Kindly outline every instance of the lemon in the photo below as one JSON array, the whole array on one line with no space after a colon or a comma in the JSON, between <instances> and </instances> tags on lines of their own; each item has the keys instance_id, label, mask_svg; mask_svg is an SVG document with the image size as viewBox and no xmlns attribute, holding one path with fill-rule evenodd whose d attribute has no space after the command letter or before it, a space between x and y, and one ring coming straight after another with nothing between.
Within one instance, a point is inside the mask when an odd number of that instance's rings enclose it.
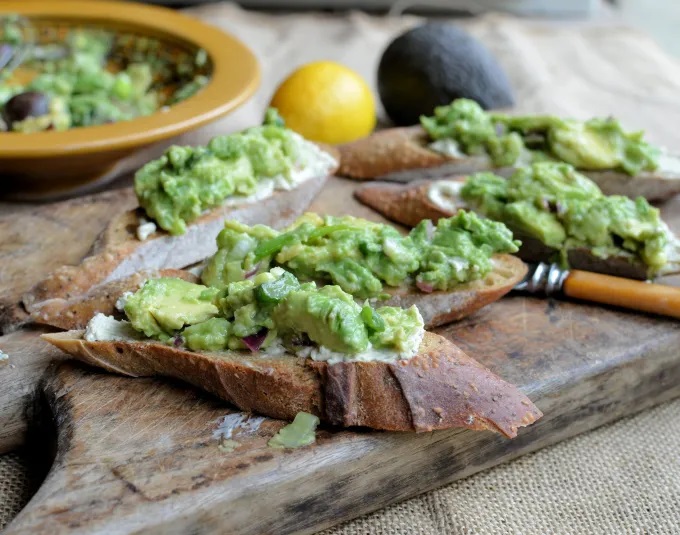
<instances>
[{"instance_id":1,"label":"lemon","mask_svg":"<svg viewBox=\"0 0 680 535\"><path fill-rule=\"evenodd\" d=\"M277 108L287 126L309 140L331 144L345 143L364 137L374 129L376 122L376 109L375 100L370 89L364 80L355 72L341 64L329 61L318 61L304 65L296 70L284 80L274 93L270 106Z\"/></svg>"}]
</instances>

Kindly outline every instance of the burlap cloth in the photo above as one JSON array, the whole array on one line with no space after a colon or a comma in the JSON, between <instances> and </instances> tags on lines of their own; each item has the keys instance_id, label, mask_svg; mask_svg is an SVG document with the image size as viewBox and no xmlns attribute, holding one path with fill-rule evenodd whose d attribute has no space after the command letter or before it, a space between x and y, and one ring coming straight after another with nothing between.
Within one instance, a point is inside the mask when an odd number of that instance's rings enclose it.
<instances>
[{"instance_id":1,"label":"burlap cloth","mask_svg":"<svg viewBox=\"0 0 680 535\"><path fill-rule=\"evenodd\" d=\"M675 401L453 484L324 532L328 535L391 534L519 534L680 533L680 401ZM508 71L521 109L584 116L614 114L631 128L646 128L652 141L680 150L680 65L666 56L649 37L614 24L558 25L523 21L497 16L462 22L494 51ZM333 59L351 66L373 84L376 63L382 49L392 36L420 21L414 17L389 19L353 13L346 15L273 15L247 13L227 3L192 10L195 14L236 34L254 49L263 67L262 86L254 98L234 114L182 140L200 143L216 133L236 130L258 122L276 84L295 66L316 59ZM7 523L28 500L29 477L25 459L16 453L0 457L0 527Z\"/></svg>"}]
</instances>

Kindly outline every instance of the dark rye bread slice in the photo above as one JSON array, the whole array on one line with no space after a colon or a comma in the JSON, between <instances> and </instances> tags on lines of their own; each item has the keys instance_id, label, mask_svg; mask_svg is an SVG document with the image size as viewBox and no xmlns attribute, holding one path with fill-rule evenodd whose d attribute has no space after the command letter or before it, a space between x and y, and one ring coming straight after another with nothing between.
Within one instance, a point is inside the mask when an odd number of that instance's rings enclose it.
<instances>
[{"instance_id":1,"label":"dark rye bread slice","mask_svg":"<svg viewBox=\"0 0 680 535\"><path fill-rule=\"evenodd\" d=\"M519 258L506 254L498 254L493 257L494 269L486 277L460 285L449 291L437 291L426 293L414 288L386 288L386 293L393 295L390 299L380 302L380 306L391 306L407 308L415 304L423 318L426 329L432 328L459 320L470 315L485 306L499 299L512 290L526 275L528 268Z\"/></svg>"},{"instance_id":2,"label":"dark rye bread slice","mask_svg":"<svg viewBox=\"0 0 680 535\"><path fill-rule=\"evenodd\" d=\"M363 180L378 180L382 179L405 182L420 178L436 178L490 169L490 160L485 157L471 157L455 158L438 153L427 148L429 141L426 132L419 126L386 129L354 142L338 146L342 161L337 175Z\"/></svg>"},{"instance_id":3,"label":"dark rye bread slice","mask_svg":"<svg viewBox=\"0 0 680 535\"><path fill-rule=\"evenodd\" d=\"M333 425L368 427L381 430L422 432L457 427L498 432L510 438L515 437L518 428L529 425L542 416L541 411L517 388L496 376L445 338L432 333L426 333L417 356L409 360L388 363L375 361L329 364L287 355L276 357L243 352L197 353L158 343L128 341L90 342L83 340L83 330L44 335L44 339L80 360L108 371L134 377L147 376L167 376L184 381L209 392L245 411L251 411L275 418L290 420L300 411L316 414L323 421Z\"/></svg>"},{"instance_id":4,"label":"dark rye bread slice","mask_svg":"<svg viewBox=\"0 0 680 535\"><path fill-rule=\"evenodd\" d=\"M176 237L160 229L141 242L136 235L137 228L143 220L143 211L139 209L126 212L114 218L94 244L92 254L84 259L79 266L63 266L52 273L23 296L24 307L30 314L40 314L45 303L55 299L68 300L91 291L94 287L130 276L142 270L179 269L199 262L216 252L216 236L222 230L225 220L233 219L249 225L258 223L280 228L291 223L306 209L322 188L329 176L321 176L307 180L291 191L277 190L271 195L255 202L245 202L215 208L188 225L185 234Z\"/></svg>"},{"instance_id":5,"label":"dark rye bread slice","mask_svg":"<svg viewBox=\"0 0 680 535\"><path fill-rule=\"evenodd\" d=\"M55 298L44 301L41 307L30 316L35 323L48 325L67 330L85 328L90 319L98 313L112 315L116 313L116 302L124 293L137 291L147 279L166 277L175 277L194 283L198 282L198 277L189 271L176 269L164 269L162 270L143 270L130 276L93 287L90 291L83 294L78 294L70 298Z\"/></svg>"},{"instance_id":6,"label":"dark rye bread slice","mask_svg":"<svg viewBox=\"0 0 680 535\"><path fill-rule=\"evenodd\" d=\"M440 218L453 216L459 209L471 209L459 195L452 193L446 196L451 205L445 208L433 202L429 194L430 187L442 188L449 182L455 184L464 182L465 177L454 177L446 181L423 180L404 185L380 182L363 185L355 191L356 198L364 204L376 210L390 220L409 226L414 226L424 219L438 220ZM580 247L569 250L567 254L569 264L572 268L634 279L645 280L649 278L648 268L641 260L625 254L602 258L596 255L588 248ZM559 250L547 246L536 239L525 235L510 226L516 238L523 242L517 256L528 262L551 262L558 258ZM680 263L670 263L660 274L667 275L680 273Z\"/></svg>"},{"instance_id":7,"label":"dark rye bread slice","mask_svg":"<svg viewBox=\"0 0 680 535\"><path fill-rule=\"evenodd\" d=\"M363 180L386 180L400 182L431 178L440 178L482 171L491 171L495 174L508 177L515 171L513 167L494 167L489 158L478 156L450 157L431 150L426 146L431 142L426 132L419 126L386 129L354 142L338 146L342 159L338 175ZM680 155L664 154L660 164L673 167L663 167L651 172L643 172L633 177L625 173L613 170L595 171L584 169L578 171L591 178L607 195L623 195L633 198L641 196L651 201L666 200L680 192Z\"/></svg>"}]
</instances>

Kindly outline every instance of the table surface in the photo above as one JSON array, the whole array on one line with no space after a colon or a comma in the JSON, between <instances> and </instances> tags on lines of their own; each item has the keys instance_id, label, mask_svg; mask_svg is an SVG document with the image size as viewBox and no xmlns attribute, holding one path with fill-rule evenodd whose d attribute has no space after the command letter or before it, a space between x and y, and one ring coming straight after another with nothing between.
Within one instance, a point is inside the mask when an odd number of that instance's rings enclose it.
<instances>
[{"instance_id":1,"label":"table surface","mask_svg":"<svg viewBox=\"0 0 680 535\"><path fill-rule=\"evenodd\" d=\"M531 455L327 531L324 535L465 533L620 533L627 532L674 533L680 531L680 401L675 401ZM680 65L645 35L608 21L605 26L569 24L554 28L549 22L524 22L496 15L464 22L470 31L482 39L497 55L508 71L517 94L518 108L530 112L547 111L578 116L615 114L630 128L646 128L652 141L678 149L680 136L676 126L680 120ZM245 12L231 5L221 4L192 9L193 13L236 34L252 47L263 63L263 85L254 98L235 114L180 140L199 144L218 132L237 130L257 122L277 83L295 66L314 59L328 58L343 62L361 73L371 84L379 52L393 36L420 21L415 17L389 18L352 14L319 16L308 14L281 16ZM26 458L15 454L0 458L0 528L30 495ZM671 54L680 54L665 32L678 10L664 17L657 7L642 12L642 1L622 1L625 17L634 22L638 19Z\"/></svg>"}]
</instances>

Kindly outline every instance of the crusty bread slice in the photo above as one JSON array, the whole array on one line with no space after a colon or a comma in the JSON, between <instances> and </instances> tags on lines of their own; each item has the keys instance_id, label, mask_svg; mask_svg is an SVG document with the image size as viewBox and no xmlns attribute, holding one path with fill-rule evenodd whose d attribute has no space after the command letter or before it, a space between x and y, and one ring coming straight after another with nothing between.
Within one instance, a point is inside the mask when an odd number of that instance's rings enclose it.
<instances>
[{"instance_id":1,"label":"crusty bread slice","mask_svg":"<svg viewBox=\"0 0 680 535\"><path fill-rule=\"evenodd\" d=\"M125 292L136 292L147 279L166 277L176 277L192 282L198 282L198 277L189 271L176 269L164 269L162 270L143 270L127 277L96 286L84 294L77 294L70 298L64 298L58 297L44 301L40 308L31 315L31 319L36 323L49 325L67 330L85 328L90 319L98 313L112 315L116 312L115 303Z\"/></svg>"},{"instance_id":2,"label":"crusty bread slice","mask_svg":"<svg viewBox=\"0 0 680 535\"><path fill-rule=\"evenodd\" d=\"M516 436L518 428L532 423L542 416L541 411L516 387L502 380L442 336L426 333L417 356L409 360L394 362L345 362L331 365L288 355L275 357L244 352L196 353L153 342L123 341L90 342L83 340L83 330L44 335L44 339L80 360L115 373L132 376L166 376L184 381L214 394L244 411L251 411L275 418L292 420L299 411L315 414L331 425L361 426L390 431L428 431L457 427L499 432L510 438Z\"/></svg>"},{"instance_id":3,"label":"crusty bread slice","mask_svg":"<svg viewBox=\"0 0 680 535\"><path fill-rule=\"evenodd\" d=\"M398 184L387 182L375 182L362 185L355 190L354 195L362 203L372 208L391 220L410 227L414 227L421 221L427 219L435 221L441 218L451 217L459 209L465 209L466 205L462 199L450 199L455 204L455 209L446 209L434 203L430 198L429 191L435 181L431 180L420 180L407 184ZM437 184L442 185L449 182L463 183L466 177L453 177L443 181L437 181Z\"/></svg>"},{"instance_id":4,"label":"crusty bread slice","mask_svg":"<svg viewBox=\"0 0 680 535\"><path fill-rule=\"evenodd\" d=\"M472 314L483 307L499 299L512 290L526 275L528 268L520 259L508 254L498 254L493 257L494 269L486 277L460 285L449 291L435 291L428 294L413 288L386 288L386 292L392 295L390 299L380 302L380 306L392 306L406 308L416 305L422 317L426 328L432 328L459 320Z\"/></svg>"},{"instance_id":5,"label":"crusty bread slice","mask_svg":"<svg viewBox=\"0 0 680 535\"><path fill-rule=\"evenodd\" d=\"M519 259L511 255L501 254L494 257L494 270L486 278L461 285L450 291L435 291L426 293L412 287L404 288L385 288L386 293L393 295L390 299L378 302L380 306L394 306L407 308L415 304L421 313L426 328L431 328L458 320L501 298L523 279L527 271L526 265ZM188 271L171 269L156 271L143 271L128 277L95 287L85 294L75 296L69 299L55 298L44 303L40 310L32 315L34 322L67 329L83 329L92 317L98 313L112 315L116 313L115 304L118 298L126 292L137 290L146 279L162 277L179 277L192 282L197 282L197 277Z\"/></svg>"},{"instance_id":6,"label":"crusty bread slice","mask_svg":"<svg viewBox=\"0 0 680 535\"><path fill-rule=\"evenodd\" d=\"M144 218L141 209L126 212L113 219L95 243L92 254L77 266L65 266L53 272L23 296L23 303L28 312L34 315L40 315L45 304L49 302L53 308L57 298L64 302L88 293L95 287L128 277L142 270L176 269L194 264L216 253L216 235L222 230L225 220L232 219L248 224L264 224L278 228L288 225L306 209L322 188L328 177L320 176L305 181L290 191L278 190L266 198L257 201L226 205L213 209L188 225L184 235L173 236L163 231L156 232L142 242L136 237L136 230Z\"/></svg>"},{"instance_id":7,"label":"crusty bread slice","mask_svg":"<svg viewBox=\"0 0 680 535\"><path fill-rule=\"evenodd\" d=\"M472 157L456 158L443 155L427 148L428 137L425 131L419 126L396 128L381 130L361 140L338 146L342 160L337 175L363 180L378 180L382 179L405 182L420 178L435 178L490 169L490 160L485 157Z\"/></svg>"},{"instance_id":8,"label":"crusty bread slice","mask_svg":"<svg viewBox=\"0 0 680 535\"><path fill-rule=\"evenodd\" d=\"M427 147L429 140L425 131L419 126L385 129L360 140L338 147L343 158L338 175L363 180L386 180L400 182L431 178L441 178L481 171L490 171L502 176L509 176L514 171L513 167L495 168L489 158L480 156L450 157L431 150ZM652 172L643 172L633 177L615 170L593 171L582 169L578 171L591 178L607 195L617 194L633 198L641 196L651 201L666 200L680 192L680 156L664 153L660 168Z\"/></svg>"},{"instance_id":9,"label":"crusty bread slice","mask_svg":"<svg viewBox=\"0 0 680 535\"><path fill-rule=\"evenodd\" d=\"M459 209L470 209L462 198L450 191L447 200L448 207L436 204L428 192L433 185L441 187L446 181L421 180L410 184L398 184L379 182L363 185L354 192L359 201L376 210L390 220L409 226L414 226L424 219L431 219L435 221L440 218L453 216ZM590 249L581 247L568 250L568 261L571 268L642 280L649 278L648 268L642 261L623 254L604 258L595 255ZM546 262L554 260L560 252L556 249L548 247L536 239L526 236L511 227L517 239L522 240L522 245L517 255L526 262ZM667 275L680 273L680 264L673 262L659 274ZM452 177L450 183L461 183L465 177Z\"/></svg>"}]
</instances>

